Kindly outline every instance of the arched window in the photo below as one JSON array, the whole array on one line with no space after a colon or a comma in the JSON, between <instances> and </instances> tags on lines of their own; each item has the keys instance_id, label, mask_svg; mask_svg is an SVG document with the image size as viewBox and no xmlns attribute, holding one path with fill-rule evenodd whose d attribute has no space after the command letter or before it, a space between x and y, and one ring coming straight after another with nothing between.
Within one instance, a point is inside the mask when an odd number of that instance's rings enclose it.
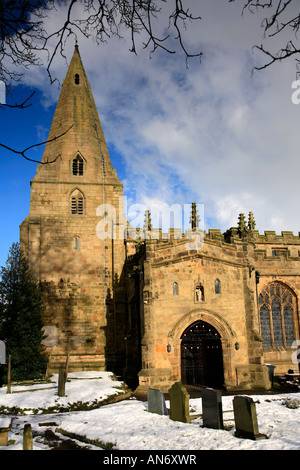
<instances>
[{"instance_id":1,"label":"arched window","mask_svg":"<svg viewBox=\"0 0 300 470\"><path fill-rule=\"evenodd\" d=\"M215 294L220 294L221 292L221 283L219 279L216 279L215 282Z\"/></svg>"},{"instance_id":2,"label":"arched window","mask_svg":"<svg viewBox=\"0 0 300 470\"><path fill-rule=\"evenodd\" d=\"M78 190L76 190L72 193L71 198L71 214L74 215L83 215L84 211L84 199L83 194Z\"/></svg>"},{"instance_id":3,"label":"arched window","mask_svg":"<svg viewBox=\"0 0 300 470\"><path fill-rule=\"evenodd\" d=\"M178 295L178 286L177 282L174 282L173 285L173 295Z\"/></svg>"},{"instance_id":4,"label":"arched window","mask_svg":"<svg viewBox=\"0 0 300 470\"><path fill-rule=\"evenodd\" d=\"M73 159L72 164L72 174L75 176L82 176L84 171L84 163L83 158L79 155L77 155L76 158Z\"/></svg>"},{"instance_id":5,"label":"arched window","mask_svg":"<svg viewBox=\"0 0 300 470\"><path fill-rule=\"evenodd\" d=\"M263 290L259 296L259 306L261 330L261 334L263 338L263 347L290 347L295 339L296 335L297 314L296 303L296 296L288 287L278 282L273 282L268 287Z\"/></svg>"},{"instance_id":6,"label":"arched window","mask_svg":"<svg viewBox=\"0 0 300 470\"><path fill-rule=\"evenodd\" d=\"M79 74L75 74L74 80L76 85L78 85L80 83L80 79Z\"/></svg>"}]
</instances>

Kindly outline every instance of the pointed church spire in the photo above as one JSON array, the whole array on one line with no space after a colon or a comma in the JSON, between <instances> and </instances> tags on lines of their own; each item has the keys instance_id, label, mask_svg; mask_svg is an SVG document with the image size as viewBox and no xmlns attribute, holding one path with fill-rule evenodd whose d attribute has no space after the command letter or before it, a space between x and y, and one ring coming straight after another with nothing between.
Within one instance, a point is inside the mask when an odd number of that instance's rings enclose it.
<instances>
[{"instance_id":1,"label":"pointed church spire","mask_svg":"<svg viewBox=\"0 0 300 470\"><path fill-rule=\"evenodd\" d=\"M74 175L70 172L71 163L79 154L82 159L85 169L83 176L89 176L89 182L112 182L116 179L120 183L112 166L103 131L91 89L81 58L78 45L76 40L74 51L66 76L63 83L50 130L42 161L45 163L56 159L55 163L40 166L36 179L52 176L56 181L61 179L65 181Z\"/></svg>"}]
</instances>

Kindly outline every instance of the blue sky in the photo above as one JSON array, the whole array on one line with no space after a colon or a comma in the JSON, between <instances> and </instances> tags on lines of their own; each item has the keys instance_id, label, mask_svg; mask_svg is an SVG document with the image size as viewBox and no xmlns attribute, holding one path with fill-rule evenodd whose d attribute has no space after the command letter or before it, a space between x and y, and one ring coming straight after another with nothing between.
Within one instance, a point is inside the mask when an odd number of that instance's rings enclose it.
<instances>
[{"instance_id":1,"label":"blue sky","mask_svg":"<svg viewBox=\"0 0 300 470\"><path fill-rule=\"evenodd\" d=\"M201 63L197 60L190 60L188 69L182 54L170 55L157 51L150 60L148 51L143 50L141 38L137 56L129 52L130 42L112 38L105 44L99 46L92 41L78 36L80 52L92 89L108 145L113 165L124 185L124 191L129 204L140 203L150 206L154 203L204 204L205 229L218 228L224 231L237 223L239 213L253 211L258 231L271 230L290 230L297 234L300 229L298 205L300 190L298 179L300 168L298 135L300 118L300 106L292 103L292 83L295 79L295 62L279 64L264 71L251 74L253 66L261 63L261 57L252 51L252 45L262 42L259 15L241 14L242 3L229 3L218 0L204 0L197 2L187 0L195 14L200 13L203 19L200 24L190 26L185 36L186 44L194 51L200 47L204 54ZM44 66L27 70L20 85L13 87L13 95L7 97L7 102L19 102L35 91L30 108L22 110L5 108L0 109L0 142L18 149L46 140L60 90L57 82L51 85ZM4 265L11 244L19 239L19 225L29 213L30 195L30 182L36 171L36 165L0 148L1 169L2 211L0 266ZM59 55L53 63L52 74L62 81L66 73L68 63ZM58 26L63 17L63 7L59 5L54 17L46 19L49 31ZM75 43L71 37L66 46L67 61L71 60ZM40 161L43 149L39 147L27 155Z\"/></svg>"},{"instance_id":2,"label":"blue sky","mask_svg":"<svg viewBox=\"0 0 300 470\"><path fill-rule=\"evenodd\" d=\"M9 249L13 242L19 242L19 225L29 213L30 201L30 181L33 177L36 171L36 164L27 161L20 156L2 148L0 148L0 155L2 170L0 178L3 195L3 214L1 228L0 265L3 266L7 258ZM17 150L22 150L31 145L41 141L38 135L38 127L42 121L44 126L49 126L52 122L49 114L45 113L41 121L41 106L39 100L39 92L36 91L35 96L31 101L32 105L25 109L19 109L4 107L0 107L0 115L1 129L0 133L1 143ZM10 104L21 103L32 93L28 87L19 85L13 89L13 95L7 95L6 102ZM42 154L42 149L32 151L29 155L31 158L39 160Z\"/></svg>"}]
</instances>

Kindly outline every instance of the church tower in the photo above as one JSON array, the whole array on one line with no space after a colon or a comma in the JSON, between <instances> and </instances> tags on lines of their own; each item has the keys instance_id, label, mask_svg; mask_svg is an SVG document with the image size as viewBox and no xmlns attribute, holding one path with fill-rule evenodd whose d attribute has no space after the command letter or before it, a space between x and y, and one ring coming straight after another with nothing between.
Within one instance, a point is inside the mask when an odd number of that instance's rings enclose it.
<instances>
[{"instance_id":1,"label":"church tower","mask_svg":"<svg viewBox=\"0 0 300 470\"><path fill-rule=\"evenodd\" d=\"M110 363L118 362L116 351L119 335L124 336L123 331L114 324L114 318L125 318L126 312L124 293L122 286L123 268L125 259L124 238L125 222L123 204L123 187L112 165L89 82L81 60L79 49L76 45L61 91L41 163L31 183L30 214L20 226L20 245L28 259L36 280L40 281L45 291L46 308L44 320L46 338L45 342L50 358L49 369L55 371L69 357L70 370L103 369Z\"/></svg>"}]
</instances>

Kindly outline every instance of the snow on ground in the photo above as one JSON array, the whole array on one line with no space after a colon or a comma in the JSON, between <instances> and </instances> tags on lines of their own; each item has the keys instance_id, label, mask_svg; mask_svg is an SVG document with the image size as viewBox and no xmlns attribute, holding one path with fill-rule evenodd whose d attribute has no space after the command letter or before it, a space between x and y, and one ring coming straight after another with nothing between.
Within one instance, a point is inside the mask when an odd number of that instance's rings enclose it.
<instances>
[{"instance_id":1,"label":"snow on ground","mask_svg":"<svg viewBox=\"0 0 300 470\"><path fill-rule=\"evenodd\" d=\"M113 379L113 374L108 372L84 372L68 373L68 381L66 385L66 397L58 397L57 392L58 374L52 375L50 383L43 384L16 386L12 387L12 394L6 394L6 387L0 388L0 406L25 408L34 409L40 408L45 409L59 405L64 406L78 402L92 402L96 399L101 401L112 395L121 392L122 382Z\"/></svg>"},{"instance_id":2,"label":"snow on ground","mask_svg":"<svg viewBox=\"0 0 300 470\"><path fill-rule=\"evenodd\" d=\"M34 450L49 450L49 443L41 436L47 429L62 439L69 439L61 435L61 430L104 444L111 444L112 449L127 450L186 450L190 451L205 450L300 450L300 408L292 409L286 407L285 402L286 398L296 398L300 401L300 393L275 395L271 394L251 396L256 403L259 432L267 435L268 439L256 441L234 437L234 430L233 412L224 413L224 424L233 426L228 430L215 430L202 427L202 417L195 419L189 424L172 421L167 417L147 412L147 403L133 398L85 411L72 411L43 414L42 409L60 405L67 406L79 402L92 404L119 393L125 393L121 382L114 380L109 372L69 373L66 388L66 397L57 397L57 376L52 376L52 383L18 387L13 385L11 394L6 394L6 387L0 388L0 421L10 415L13 419L13 425L9 437L11 444L7 447L0 447L0 450L21 450L24 424L31 423L34 439ZM190 399L190 414L202 414L202 398ZM222 397L223 411L232 409L233 395ZM2 414L14 406L26 410L25 414L12 415ZM76 441L78 445L95 450L103 450L95 445ZM48 390L39 390L48 386Z\"/></svg>"}]
</instances>

